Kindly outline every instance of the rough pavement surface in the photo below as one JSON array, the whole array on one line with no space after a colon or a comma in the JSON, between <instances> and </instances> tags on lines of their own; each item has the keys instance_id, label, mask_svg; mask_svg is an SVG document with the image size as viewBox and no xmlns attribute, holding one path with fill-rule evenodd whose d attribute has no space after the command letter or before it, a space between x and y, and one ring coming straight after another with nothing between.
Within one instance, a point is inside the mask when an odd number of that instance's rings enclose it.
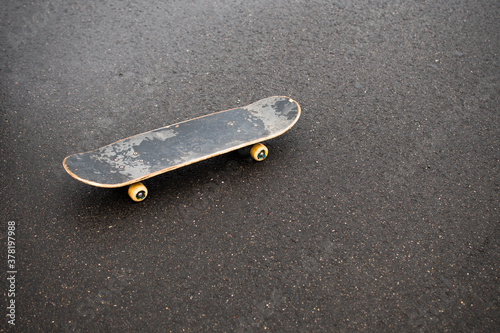
<instances>
[{"instance_id":1,"label":"rough pavement surface","mask_svg":"<svg viewBox=\"0 0 500 333\"><path fill-rule=\"evenodd\" d=\"M0 14L1 204L1 255L3 283L0 330L26 332L239 332L322 332L333 331L494 332L500 328L500 232L499 228L500 88L500 3L496 0L255 1L229 0L156 1L60 0L33 1L3 0ZM67 155L94 149L123 138L197 116L242 105L273 95L288 95L302 104L302 117L291 131L268 142L270 156L262 163L253 162L245 149L146 180L150 195L143 203L132 203L124 189L98 189L72 179L61 165ZM7 265L9 250L15 250L14 260Z\"/></svg>"}]
</instances>

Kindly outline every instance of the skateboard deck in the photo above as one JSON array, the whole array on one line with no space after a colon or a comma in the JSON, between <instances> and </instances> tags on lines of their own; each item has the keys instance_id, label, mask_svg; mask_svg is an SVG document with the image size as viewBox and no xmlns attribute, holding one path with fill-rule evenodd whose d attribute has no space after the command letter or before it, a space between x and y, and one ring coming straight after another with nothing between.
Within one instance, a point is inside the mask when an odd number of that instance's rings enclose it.
<instances>
[{"instance_id":1,"label":"skateboard deck","mask_svg":"<svg viewBox=\"0 0 500 333\"><path fill-rule=\"evenodd\" d=\"M110 188L126 186L132 184L138 187L137 183L145 179L194 163L254 144L251 153L256 160L263 160L267 155L267 149L260 142L279 136L289 130L299 119L301 111L299 104L287 97L276 96L263 99L246 106L210 114L136 135L88 152L70 155L64 159L63 164L66 171L75 179L94 186ZM133 193L132 200L139 201L145 198L147 190L141 187L143 193Z\"/></svg>"}]
</instances>

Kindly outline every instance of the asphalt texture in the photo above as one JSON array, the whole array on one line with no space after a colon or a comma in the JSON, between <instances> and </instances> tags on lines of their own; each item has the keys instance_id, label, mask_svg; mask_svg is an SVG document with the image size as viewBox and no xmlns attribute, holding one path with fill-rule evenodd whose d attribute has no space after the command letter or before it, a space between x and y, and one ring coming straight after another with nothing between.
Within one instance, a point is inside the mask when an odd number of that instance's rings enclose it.
<instances>
[{"instance_id":1,"label":"asphalt texture","mask_svg":"<svg viewBox=\"0 0 500 333\"><path fill-rule=\"evenodd\" d=\"M499 227L500 169L500 4L497 0L357 1L244 1L240 0L144 1L25 1L3 0L0 11L1 209L2 310L0 331L43 332L494 332L500 329L500 232ZM125 190L96 188L76 181L63 170L62 161L68 155L95 149L122 138L209 113L241 106L275 94L289 96L302 106L302 117L291 131L268 142L269 158L255 163L243 149L146 180L150 195L143 203L132 203Z\"/></svg>"}]
</instances>

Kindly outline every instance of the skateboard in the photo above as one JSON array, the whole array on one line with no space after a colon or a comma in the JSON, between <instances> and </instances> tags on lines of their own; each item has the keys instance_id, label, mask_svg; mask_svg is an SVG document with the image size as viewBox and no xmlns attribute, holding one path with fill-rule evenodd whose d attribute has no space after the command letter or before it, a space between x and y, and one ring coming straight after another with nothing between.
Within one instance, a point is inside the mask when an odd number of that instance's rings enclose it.
<instances>
[{"instance_id":1,"label":"skateboard","mask_svg":"<svg viewBox=\"0 0 500 333\"><path fill-rule=\"evenodd\" d=\"M257 161L263 161L268 155L268 149L261 142L274 138L288 131L299 119L301 111L300 105L289 97L280 96L266 98L245 106L224 111L217 112L150 131L123 139L92 151L70 155L63 160L64 169L74 178L84 183L98 187L111 188L129 186L128 193L132 200L139 202L147 198L148 190L141 181L172 170L251 145L250 155Z\"/></svg>"}]
</instances>

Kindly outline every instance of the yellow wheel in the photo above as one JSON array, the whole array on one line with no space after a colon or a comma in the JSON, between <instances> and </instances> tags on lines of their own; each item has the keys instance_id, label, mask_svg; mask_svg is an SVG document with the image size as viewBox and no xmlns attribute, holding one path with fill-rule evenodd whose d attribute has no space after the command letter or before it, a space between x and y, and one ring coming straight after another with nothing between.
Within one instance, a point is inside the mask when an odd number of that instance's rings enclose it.
<instances>
[{"instance_id":1,"label":"yellow wheel","mask_svg":"<svg viewBox=\"0 0 500 333\"><path fill-rule=\"evenodd\" d=\"M129 186L128 193L131 199L137 202L143 201L147 196L148 192L147 188L141 183L139 182L133 184Z\"/></svg>"},{"instance_id":2,"label":"yellow wheel","mask_svg":"<svg viewBox=\"0 0 500 333\"><path fill-rule=\"evenodd\" d=\"M257 161L261 161L265 159L267 157L268 153L268 148L262 144L260 143L256 144L251 148L250 155Z\"/></svg>"}]
</instances>

